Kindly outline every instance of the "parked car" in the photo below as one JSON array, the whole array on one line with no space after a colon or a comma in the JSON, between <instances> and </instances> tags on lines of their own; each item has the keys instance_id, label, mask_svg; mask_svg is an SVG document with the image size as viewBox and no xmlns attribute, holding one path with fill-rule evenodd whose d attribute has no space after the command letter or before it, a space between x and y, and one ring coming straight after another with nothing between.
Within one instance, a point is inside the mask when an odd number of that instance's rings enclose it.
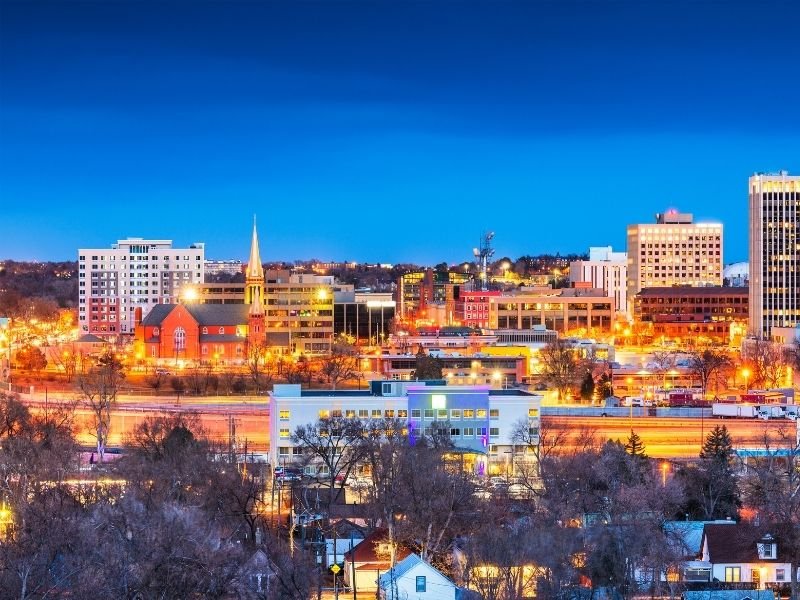
<instances>
[{"instance_id":1,"label":"parked car","mask_svg":"<svg viewBox=\"0 0 800 600\"><path fill-rule=\"evenodd\" d=\"M168 369L159 368L155 369L155 375L167 376L171 375L171 373Z\"/></svg>"},{"instance_id":2,"label":"parked car","mask_svg":"<svg viewBox=\"0 0 800 600\"><path fill-rule=\"evenodd\" d=\"M275 480L280 482L289 481L298 481L302 479L302 472L300 469L278 466L280 467L275 467L273 475Z\"/></svg>"}]
</instances>

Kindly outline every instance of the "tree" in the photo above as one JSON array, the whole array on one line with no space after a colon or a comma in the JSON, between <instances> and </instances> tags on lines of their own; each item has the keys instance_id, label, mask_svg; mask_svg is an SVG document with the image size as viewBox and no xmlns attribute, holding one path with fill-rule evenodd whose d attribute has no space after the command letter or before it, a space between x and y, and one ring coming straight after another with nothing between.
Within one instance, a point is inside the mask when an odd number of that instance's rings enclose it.
<instances>
[{"instance_id":1,"label":"tree","mask_svg":"<svg viewBox=\"0 0 800 600\"><path fill-rule=\"evenodd\" d=\"M591 371L587 370L586 374L581 384L580 392L581 398L584 402L591 402L594 394L595 386L594 378Z\"/></svg>"},{"instance_id":2,"label":"tree","mask_svg":"<svg viewBox=\"0 0 800 600\"><path fill-rule=\"evenodd\" d=\"M343 336L339 336L332 345L330 354L322 359L321 373L326 376L334 391L339 382L354 379L358 370L358 358L356 348Z\"/></svg>"},{"instance_id":3,"label":"tree","mask_svg":"<svg viewBox=\"0 0 800 600\"><path fill-rule=\"evenodd\" d=\"M722 372L732 366L732 362L730 358L726 353L709 349L690 352L689 365L690 372L698 378L700 382L703 398L706 397L709 384L713 376Z\"/></svg>"},{"instance_id":4,"label":"tree","mask_svg":"<svg viewBox=\"0 0 800 600\"><path fill-rule=\"evenodd\" d=\"M598 380L597 387L599 391L601 399L604 399L613 396L614 391L613 388L612 378L611 374L606 371L604 371L600 376Z\"/></svg>"},{"instance_id":5,"label":"tree","mask_svg":"<svg viewBox=\"0 0 800 600\"><path fill-rule=\"evenodd\" d=\"M645 446L640 437L636 432L632 430L624 447L626 452L631 456L637 458L647 458L645 450Z\"/></svg>"},{"instance_id":6,"label":"tree","mask_svg":"<svg viewBox=\"0 0 800 600\"><path fill-rule=\"evenodd\" d=\"M571 390L578 385L585 370L581 368L584 360L567 341L559 338L545 346L540 352L541 375L544 382L556 389L559 401L564 401Z\"/></svg>"},{"instance_id":7,"label":"tree","mask_svg":"<svg viewBox=\"0 0 800 600\"><path fill-rule=\"evenodd\" d=\"M255 388L256 394L260 393L263 387L270 384L273 377L270 369L272 364L272 358L269 352L269 344L265 342L248 345L247 368Z\"/></svg>"},{"instance_id":8,"label":"tree","mask_svg":"<svg viewBox=\"0 0 800 600\"><path fill-rule=\"evenodd\" d=\"M742 345L742 359L751 368L752 374L751 382L753 386L762 386L766 388L776 388L782 385L786 377L786 368L790 358L786 349L779 344L770 341L758 339L749 339Z\"/></svg>"},{"instance_id":9,"label":"tree","mask_svg":"<svg viewBox=\"0 0 800 600\"><path fill-rule=\"evenodd\" d=\"M121 364L111 351L107 351L98 360L94 367L80 377L79 382L83 403L92 415L94 434L97 444L98 461L103 464L111 423L111 412L117 401L117 395L121 382L125 379Z\"/></svg>"},{"instance_id":10,"label":"tree","mask_svg":"<svg viewBox=\"0 0 800 600\"><path fill-rule=\"evenodd\" d=\"M45 368L47 364L46 358L43 352L38 347L31 345L25 345L17 351L15 355L18 366L24 370L39 371Z\"/></svg>"},{"instance_id":11,"label":"tree","mask_svg":"<svg viewBox=\"0 0 800 600\"><path fill-rule=\"evenodd\" d=\"M442 379L442 375L443 363L440 358L431 356L425 353L421 346L416 355L415 370L412 374L412 378L416 380L438 380Z\"/></svg>"},{"instance_id":12,"label":"tree","mask_svg":"<svg viewBox=\"0 0 800 600\"><path fill-rule=\"evenodd\" d=\"M738 510L741 504L739 497L738 483L734 467L734 451L731 437L726 426L716 426L708 435L701 450L699 465L684 468L679 473L679 477L683 481L686 492L686 503L684 512L705 520L730 518L735 519L738 515Z\"/></svg>"}]
</instances>

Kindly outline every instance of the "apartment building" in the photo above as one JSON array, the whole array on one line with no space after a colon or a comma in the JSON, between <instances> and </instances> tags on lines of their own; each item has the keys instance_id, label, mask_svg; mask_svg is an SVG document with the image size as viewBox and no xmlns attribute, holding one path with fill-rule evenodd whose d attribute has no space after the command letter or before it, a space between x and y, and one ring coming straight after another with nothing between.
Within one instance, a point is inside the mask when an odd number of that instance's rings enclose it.
<instances>
[{"instance_id":1,"label":"apartment building","mask_svg":"<svg viewBox=\"0 0 800 600\"><path fill-rule=\"evenodd\" d=\"M672 210L656 215L656 223L629 225L627 231L628 281L627 285L628 305L632 307L634 296L644 288L679 286L722 286L723 244L723 226L718 223L695 223L691 214Z\"/></svg>"},{"instance_id":2,"label":"apartment building","mask_svg":"<svg viewBox=\"0 0 800 600\"><path fill-rule=\"evenodd\" d=\"M624 315L628 316L627 293L627 252L613 252L612 247L607 247L591 247L589 253L589 259L570 262L569 270L570 281L574 287L588 287L596 289L603 289L608 297L613 298L617 311Z\"/></svg>"},{"instance_id":3,"label":"apartment building","mask_svg":"<svg viewBox=\"0 0 800 600\"><path fill-rule=\"evenodd\" d=\"M105 338L133 335L139 308L142 316L146 316L155 305L176 303L185 288L203 283L204 277L204 243L195 243L186 248L174 248L172 240L149 240L141 238L126 238L105 249L78 249L79 290L78 307L79 326L82 333L89 333Z\"/></svg>"},{"instance_id":4,"label":"apartment building","mask_svg":"<svg viewBox=\"0 0 800 600\"><path fill-rule=\"evenodd\" d=\"M489 328L489 298L500 296L502 292L498 290L488 291L463 291L463 289L455 300L455 322L465 327L485 328Z\"/></svg>"},{"instance_id":5,"label":"apartment building","mask_svg":"<svg viewBox=\"0 0 800 600\"><path fill-rule=\"evenodd\" d=\"M800 176L790 176L785 170L777 174L756 174L749 179L749 221L750 225L749 242L749 290L750 334L760 339L770 339L773 328L795 327L800 324Z\"/></svg>"},{"instance_id":6,"label":"apartment building","mask_svg":"<svg viewBox=\"0 0 800 600\"><path fill-rule=\"evenodd\" d=\"M385 418L398 418L408 421L409 438L412 443L421 436L432 433L432 427L445 428L456 449L475 454L474 467L478 473L513 472L515 457L522 459L520 446L515 445L513 435L520 422L527 422L531 436L539 436L541 396L518 390L498 390L483 386L457 386L439 385L434 382L397 382L373 381L369 391L308 391L295 384L275 385L270 395L270 463L276 465L299 461L302 451L292 440L292 434L298 426L313 424L321 418L337 417L356 418L366 421Z\"/></svg>"},{"instance_id":7,"label":"apartment building","mask_svg":"<svg viewBox=\"0 0 800 600\"><path fill-rule=\"evenodd\" d=\"M310 354L323 354L330 351L334 332L333 317L334 295L334 277L328 276L301 274L292 274L288 271L277 271L267 270L264 276L264 324L266 335L266 341L269 345L286 348L290 352Z\"/></svg>"}]
</instances>

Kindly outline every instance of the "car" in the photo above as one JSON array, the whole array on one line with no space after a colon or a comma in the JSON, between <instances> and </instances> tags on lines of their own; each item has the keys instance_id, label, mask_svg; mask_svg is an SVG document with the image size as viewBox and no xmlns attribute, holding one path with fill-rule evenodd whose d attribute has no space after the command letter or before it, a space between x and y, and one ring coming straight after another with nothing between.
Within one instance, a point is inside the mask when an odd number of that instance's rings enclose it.
<instances>
[{"instance_id":1,"label":"car","mask_svg":"<svg viewBox=\"0 0 800 600\"><path fill-rule=\"evenodd\" d=\"M172 374L169 370L161 368L157 368L156 370L155 368L155 374L157 375L168 376Z\"/></svg>"},{"instance_id":2,"label":"car","mask_svg":"<svg viewBox=\"0 0 800 600\"><path fill-rule=\"evenodd\" d=\"M278 466L274 470L273 476L275 480L279 482L300 481L302 478L302 471L299 469Z\"/></svg>"}]
</instances>

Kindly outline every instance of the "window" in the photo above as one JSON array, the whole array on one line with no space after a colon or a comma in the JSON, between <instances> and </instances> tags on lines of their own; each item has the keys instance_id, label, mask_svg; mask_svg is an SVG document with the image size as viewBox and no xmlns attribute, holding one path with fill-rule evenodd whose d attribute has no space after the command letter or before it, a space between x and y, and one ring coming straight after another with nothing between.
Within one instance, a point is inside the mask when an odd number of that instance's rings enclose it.
<instances>
[{"instance_id":1,"label":"window","mask_svg":"<svg viewBox=\"0 0 800 600\"><path fill-rule=\"evenodd\" d=\"M219 334L221 335L225 333L225 331L224 327L220 327L219 330Z\"/></svg>"},{"instance_id":2,"label":"window","mask_svg":"<svg viewBox=\"0 0 800 600\"><path fill-rule=\"evenodd\" d=\"M476 417L480 419L485 419L487 415L487 410L485 409L477 409L476 412Z\"/></svg>"},{"instance_id":3,"label":"window","mask_svg":"<svg viewBox=\"0 0 800 600\"><path fill-rule=\"evenodd\" d=\"M371 412L371 417L373 418L380 419L382 415L382 413L380 409L373 409Z\"/></svg>"},{"instance_id":4,"label":"window","mask_svg":"<svg viewBox=\"0 0 800 600\"><path fill-rule=\"evenodd\" d=\"M345 409L345 417L348 418L355 418L356 414L355 409Z\"/></svg>"},{"instance_id":5,"label":"window","mask_svg":"<svg viewBox=\"0 0 800 600\"><path fill-rule=\"evenodd\" d=\"M474 428L464 428L464 437L473 437L474 435Z\"/></svg>"},{"instance_id":6,"label":"window","mask_svg":"<svg viewBox=\"0 0 800 600\"><path fill-rule=\"evenodd\" d=\"M725 582L739 583L741 580L741 567L725 567Z\"/></svg>"},{"instance_id":7,"label":"window","mask_svg":"<svg viewBox=\"0 0 800 600\"><path fill-rule=\"evenodd\" d=\"M453 437L460 437L460 433L461 433L459 428L451 428L450 431L450 436Z\"/></svg>"},{"instance_id":8,"label":"window","mask_svg":"<svg viewBox=\"0 0 800 600\"><path fill-rule=\"evenodd\" d=\"M397 414L398 412L398 418L407 418L408 416L408 411L404 409L398 409Z\"/></svg>"},{"instance_id":9,"label":"window","mask_svg":"<svg viewBox=\"0 0 800 600\"><path fill-rule=\"evenodd\" d=\"M472 409L464 409L462 414L464 419L469 419L474 418L475 411Z\"/></svg>"},{"instance_id":10,"label":"window","mask_svg":"<svg viewBox=\"0 0 800 600\"><path fill-rule=\"evenodd\" d=\"M419 409L412 409L411 412L411 417L414 418L419 419L421 416L421 410Z\"/></svg>"},{"instance_id":11,"label":"window","mask_svg":"<svg viewBox=\"0 0 800 600\"><path fill-rule=\"evenodd\" d=\"M490 437L499 437L499 428L493 427L491 428L490 429Z\"/></svg>"},{"instance_id":12,"label":"window","mask_svg":"<svg viewBox=\"0 0 800 600\"><path fill-rule=\"evenodd\" d=\"M391 394L392 390L392 384L388 383L383 383L382 386L382 394Z\"/></svg>"},{"instance_id":13,"label":"window","mask_svg":"<svg viewBox=\"0 0 800 600\"><path fill-rule=\"evenodd\" d=\"M365 419L369 417L369 411L366 409L360 409L359 408L358 413L359 418L361 418Z\"/></svg>"},{"instance_id":14,"label":"window","mask_svg":"<svg viewBox=\"0 0 800 600\"><path fill-rule=\"evenodd\" d=\"M388 409L384 411L384 416L387 418L394 418L395 414L395 411L393 410Z\"/></svg>"},{"instance_id":15,"label":"window","mask_svg":"<svg viewBox=\"0 0 800 600\"><path fill-rule=\"evenodd\" d=\"M528 411L528 416L530 417L534 417L534 418L539 416L539 409L537 408L530 408Z\"/></svg>"},{"instance_id":16,"label":"window","mask_svg":"<svg viewBox=\"0 0 800 600\"><path fill-rule=\"evenodd\" d=\"M325 409L318 411L318 417L321 419L326 419L330 418L330 411Z\"/></svg>"},{"instance_id":17,"label":"window","mask_svg":"<svg viewBox=\"0 0 800 600\"><path fill-rule=\"evenodd\" d=\"M443 420L447 420L448 415L448 411L445 409L441 409L437 410L437 419Z\"/></svg>"},{"instance_id":18,"label":"window","mask_svg":"<svg viewBox=\"0 0 800 600\"><path fill-rule=\"evenodd\" d=\"M203 327L202 330L202 334L208 334L208 329L207 327Z\"/></svg>"},{"instance_id":19,"label":"window","mask_svg":"<svg viewBox=\"0 0 800 600\"><path fill-rule=\"evenodd\" d=\"M278 452L279 456L288 456L289 454L289 447L279 447Z\"/></svg>"},{"instance_id":20,"label":"window","mask_svg":"<svg viewBox=\"0 0 800 600\"><path fill-rule=\"evenodd\" d=\"M417 593L426 593L426 576L416 576L416 588L415 588Z\"/></svg>"},{"instance_id":21,"label":"window","mask_svg":"<svg viewBox=\"0 0 800 600\"><path fill-rule=\"evenodd\" d=\"M289 429L287 428L281 428L279 432L279 437L282 439L288 439L290 436Z\"/></svg>"},{"instance_id":22,"label":"window","mask_svg":"<svg viewBox=\"0 0 800 600\"><path fill-rule=\"evenodd\" d=\"M425 409L424 414L425 412L425 419L433 420L434 416L434 410L432 409Z\"/></svg>"},{"instance_id":23,"label":"window","mask_svg":"<svg viewBox=\"0 0 800 600\"><path fill-rule=\"evenodd\" d=\"M781 582L785 581L785 569L781 568L776 568L775 575L775 577L776 581Z\"/></svg>"},{"instance_id":24,"label":"window","mask_svg":"<svg viewBox=\"0 0 800 600\"><path fill-rule=\"evenodd\" d=\"M763 545L763 554L764 558L773 558L773 551L772 553L773 545L770 543L768 543Z\"/></svg>"},{"instance_id":25,"label":"window","mask_svg":"<svg viewBox=\"0 0 800 600\"><path fill-rule=\"evenodd\" d=\"M290 416L290 411L286 409L281 409L283 410L279 410L279 419L282 420L289 420Z\"/></svg>"},{"instance_id":26,"label":"window","mask_svg":"<svg viewBox=\"0 0 800 600\"><path fill-rule=\"evenodd\" d=\"M342 410L340 409L333 409L332 413L332 417L335 418L341 418L342 416Z\"/></svg>"},{"instance_id":27,"label":"window","mask_svg":"<svg viewBox=\"0 0 800 600\"><path fill-rule=\"evenodd\" d=\"M174 337L174 346L175 350L184 350L186 346L186 335L185 330L181 327L175 328Z\"/></svg>"},{"instance_id":28,"label":"window","mask_svg":"<svg viewBox=\"0 0 800 600\"><path fill-rule=\"evenodd\" d=\"M461 419L461 415L462 413L460 409L452 409L451 412L451 419L455 420L460 419Z\"/></svg>"},{"instance_id":29,"label":"window","mask_svg":"<svg viewBox=\"0 0 800 600\"><path fill-rule=\"evenodd\" d=\"M489 413L491 419L499 419L499 413L500 413L499 409L490 409Z\"/></svg>"},{"instance_id":30,"label":"window","mask_svg":"<svg viewBox=\"0 0 800 600\"><path fill-rule=\"evenodd\" d=\"M476 429L478 437L479 436L486 436L487 430L485 427L480 427Z\"/></svg>"}]
</instances>

